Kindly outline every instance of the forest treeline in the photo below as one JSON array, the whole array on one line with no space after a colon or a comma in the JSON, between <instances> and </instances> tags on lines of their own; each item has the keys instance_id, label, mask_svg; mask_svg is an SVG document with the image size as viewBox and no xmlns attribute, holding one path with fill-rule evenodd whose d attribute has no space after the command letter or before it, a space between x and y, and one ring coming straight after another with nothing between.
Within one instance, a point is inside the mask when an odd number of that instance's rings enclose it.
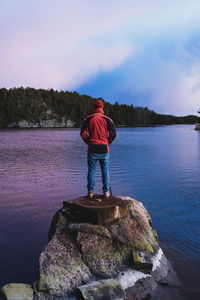
<instances>
[{"instance_id":1,"label":"forest treeline","mask_svg":"<svg viewBox=\"0 0 200 300\"><path fill-rule=\"evenodd\" d=\"M59 92L52 89L48 90L43 89L25 88L19 88L8 89L2 88L0 90L0 127L6 127L12 124L18 125L19 121L26 120L33 123L39 123L43 120L53 118L60 122L61 122L62 118L73 121L76 127L79 127L82 123L85 117L92 112L93 104L95 99L87 95L81 95L76 92L62 91ZM170 115L158 114L146 107L141 107L130 105L116 103L112 104L104 101L104 112L113 119L116 125L127 126L143 126L156 125L179 124L191 124L198 122L199 118L197 116L191 115L180 117Z\"/></svg>"}]
</instances>

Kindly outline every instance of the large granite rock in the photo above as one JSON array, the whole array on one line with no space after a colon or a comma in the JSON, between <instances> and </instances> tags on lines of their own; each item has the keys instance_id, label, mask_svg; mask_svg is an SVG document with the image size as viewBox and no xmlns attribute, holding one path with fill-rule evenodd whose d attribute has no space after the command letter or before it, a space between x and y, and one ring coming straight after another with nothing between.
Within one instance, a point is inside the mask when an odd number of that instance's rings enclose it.
<instances>
[{"instance_id":1,"label":"large granite rock","mask_svg":"<svg viewBox=\"0 0 200 300\"><path fill-rule=\"evenodd\" d=\"M40 256L39 263L39 274L37 282L34 289L34 300L72 299L70 297L74 297L73 299L115 299L115 292L120 294L119 299L143 299L150 294L156 288L157 282L166 276L168 271L168 263L158 243L156 231L152 229L152 223L150 217L142 203L128 197L114 197L106 200L98 196L89 203L84 197L66 202L53 218L49 233L49 242Z\"/></svg>"}]
</instances>

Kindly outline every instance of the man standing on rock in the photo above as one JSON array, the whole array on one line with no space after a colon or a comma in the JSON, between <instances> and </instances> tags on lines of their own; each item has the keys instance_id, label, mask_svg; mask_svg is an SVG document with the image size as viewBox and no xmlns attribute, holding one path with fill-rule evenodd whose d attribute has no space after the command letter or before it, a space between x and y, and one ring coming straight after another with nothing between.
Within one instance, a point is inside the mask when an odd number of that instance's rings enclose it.
<instances>
[{"instance_id":1,"label":"man standing on rock","mask_svg":"<svg viewBox=\"0 0 200 300\"><path fill-rule=\"evenodd\" d=\"M108 117L104 115L103 109L104 105L102 101L99 99L94 102L94 107L93 114L86 117L83 123L81 130L81 136L85 143L88 144L88 173L87 180L88 196L91 200L93 197L93 192L95 184L95 172L97 159L99 161L101 168L102 175L103 191L104 197L109 198L110 195L109 190L110 181L109 178L109 146L116 137L116 132L114 124L112 120Z\"/></svg>"}]
</instances>

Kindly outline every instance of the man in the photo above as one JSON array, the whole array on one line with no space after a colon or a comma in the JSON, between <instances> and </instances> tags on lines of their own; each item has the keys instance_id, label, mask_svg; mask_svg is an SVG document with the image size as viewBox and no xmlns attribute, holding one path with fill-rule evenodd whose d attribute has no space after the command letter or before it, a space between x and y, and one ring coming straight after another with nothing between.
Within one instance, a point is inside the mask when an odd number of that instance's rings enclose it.
<instances>
[{"instance_id":1,"label":"man","mask_svg":"<svg viewBox=\"0 0 200 300\"><path fill-rule=\"evenodd\" d=\"M110 181L109 178L109 146L116 137L116 132L114 124L112 120L108 117L104 115L103 109L104 105L102 101L99 99L94 102L94 107L93 114L86 117L82 126L81 131L81 136L85 143L88 144L88 174L87 178L88 198L93 199L93 192L95 184L95 172L97 159L99 161L101 168L102 175L103 191L104 197L109 198L110 195L109 190Z\"/></svg>"}]
</instances>

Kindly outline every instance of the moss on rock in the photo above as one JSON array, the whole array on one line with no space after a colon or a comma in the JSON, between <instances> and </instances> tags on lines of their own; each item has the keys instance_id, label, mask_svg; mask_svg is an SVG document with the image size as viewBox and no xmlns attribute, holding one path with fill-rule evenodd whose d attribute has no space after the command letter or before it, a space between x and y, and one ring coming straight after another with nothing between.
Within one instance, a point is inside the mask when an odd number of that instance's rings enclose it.
<instances>
[{"instance_id":1,"label":"moss on rock","mask_svg":"<svg viewBox=\"0 0 200 300\"><path fill-rule=\"evenodd\" d=\"M134 258L134 263L143 263L143 260L142 259L136 251L132 250L133 260Z\"/></svg>"},{"instance_id":2,"label":"moss on rock","mask_svg":"<svg viewBox=\"0 0 200 300\"><path fill-rule=\"evenodd\" d=\"M103 300L107 299L112 300L121 299L125 299L125 293L122 286L121 285L118 280L114 279L109 279L105 280L102 280L91 283L90 284L79 287L82 297L82 299L89 300Z\"/></svg>"},{"instance_id":3,"label":"moss on rock","mask_svg":"<svg viewBox=\"0 0 200 300\"><path fill-rule=\"evenodd\" d=\"M102 277L106 278L117 275L117 274L126 264L126 260L130 259L131 253L131 249L127 246L120 243L114 242L109 238L104 236L92 234L88 234L83 232L78 232L77 237L77 242L81 249L82 253L82 258L84 262L88 267L93 275Z\"/></svg>"},{"instance_id":4,"label":"moss on rock","mask_svg":"<svg viewBox=\"0 0 200 300\"><path fill-rule=\"evenodd\" d=\"M151 253L154 254L154 250L151 244L147 242L143 239L144 240L135 241L131 242L131 247L134 249L146 251Z\"/></svg>"},{"instance_id":5,"label":"moss on rock","mask_svg":"<svg viewBox=\"0 0 200 300\"><path fill-rule=\"evenodd\" d=\"M152 227L152 220L148 212L146 210L146 214L149 222L150 227Z\"/></svg>"},{"instance_id":6,"label":"moss on rock","mask_svg":"<svg viewBox=\"0 0 200 300\"><path fill-rule=\"evenodd\" d=\"M153 235L154 239L153 244L155 247L159 247L158 240L158 238L157 231L152 229L151 231Z\"/></svg>"}]
</instances>

